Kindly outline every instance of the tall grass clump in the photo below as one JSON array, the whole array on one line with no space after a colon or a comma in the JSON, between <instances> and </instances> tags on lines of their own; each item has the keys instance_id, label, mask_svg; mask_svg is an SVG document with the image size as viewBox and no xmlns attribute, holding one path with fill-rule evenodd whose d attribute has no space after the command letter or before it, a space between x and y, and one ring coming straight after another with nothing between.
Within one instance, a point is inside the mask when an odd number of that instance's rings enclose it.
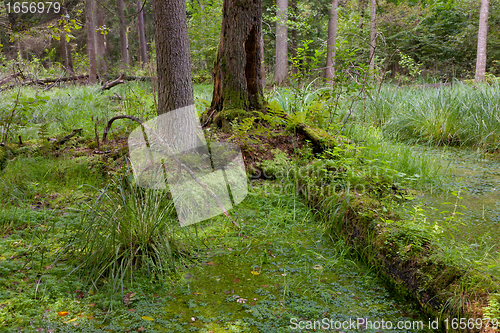
<instances>
[{"instance_id":1,"label":"tall grass clump","mask_svg":"<svg viewBox=\"0 0 500 333\"><path fill-rule=\"evenodd\" d=\"M423 142L438 145L463 145L486 150L497 150L500 146L500 103L499 84L472 86L458 83L452 87L428 88L421 88L417 87L397 89L393 87L385 87L366 104L364 111L358 110L358 114L363 112L363 118L370 123L379 125L383 128L384 134L397 139L414 142Z\"/></svg>"},{"instance_id":2,"label":"tall grass clump","mask_svg":"<svg viewBox=\"0 0 500 333\"><path fill-rule=\"evenodd\" d=\"M134 271L141 271L148 276L155 276L159 278L175 270L174 256L179 255L180 241L176 234L178 222L174 213L172 200L167 197L167 191L161 190L144 189L136 185L133 181L133 176L129 171L125 176L117 177L103 190L87 211L77 231L69 241L69 250L77 261L77 267L74 271L78 270L88 283L96 287L103 278L112 283L114 289L123 286L125 280L133 284Z\"/></svg>"},{"instance_id":3,"label":"tall grass clump","mask_svg":"<svg viewBox=\"0 0 500 333\"><path fill-rule=\"evenodd\" d=\"M365 126L357 124L353 124L344 128L344 134L358 143L358 145L370 147L364 151L364 156L369 159L378 164L382 163L386 165L388 170L392 169L396 180L405 183L410 183L414 186L423 187L442 184L447 176L446 172L443 168L438 156L433 157L429 154L421 147L413 147L391 141L384 137L381 128L374 126Z\"/></svg>"}]
</instances>

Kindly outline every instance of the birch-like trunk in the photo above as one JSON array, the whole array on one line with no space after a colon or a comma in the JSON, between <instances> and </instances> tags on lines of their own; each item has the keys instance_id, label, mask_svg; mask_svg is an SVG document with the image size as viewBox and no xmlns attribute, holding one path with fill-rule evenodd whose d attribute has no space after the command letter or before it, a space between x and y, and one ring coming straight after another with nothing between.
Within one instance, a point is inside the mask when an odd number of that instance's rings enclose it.
<instances>
[{"instance_id":1,"label":"birch-like trunk","mask_svg":"<svg viewBox=\"0 0 500 333\"><path fill-rule=\"evenodd\" d=\"M487 55L486 49L487 45L488 16L489 12L489 0L481 0L481 5L479 23L478 35L477 56L476 66L475 81L478 82L484 82L485 80L486 63Z\"/></svg>"}]
</instances>

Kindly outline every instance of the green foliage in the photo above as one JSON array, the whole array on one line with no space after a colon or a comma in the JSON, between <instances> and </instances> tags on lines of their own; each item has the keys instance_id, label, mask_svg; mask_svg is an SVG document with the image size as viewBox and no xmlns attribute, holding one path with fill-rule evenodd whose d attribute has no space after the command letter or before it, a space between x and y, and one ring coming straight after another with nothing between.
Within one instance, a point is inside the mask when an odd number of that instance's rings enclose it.
<instances>
[{"instance_id":1,"label":"green foliage","mask_svg":"<svg viewBox=\"0 0 500 333\"><path fill-rule=\"evenodd\" d=\"M497 324L499 323L500 319L500 294L491 294L490 297L488 307L484 308L485 312L484 314L485 318L494 319L496 319Z\"/></svg>"},{"instance_id":2,"label":"green foliage","mask_svg":"<svg viewBox=\"0 0 500 333\"><path fill-rule=\"evenodd\" d=\"M192 1L186 2L188 17L188 28L190 44L191 59L194 69L194 79L195 83L201 83L210 80L214 61L220 37L222 18L222 0L210 1L212 0L202 0L198 1Z\"/></svg>"},{"instance_id":3,"label":"green foliage","mask_svg":"<svg viewBox=\"0 0 500 333\"><path fill-rule=\"evenodd\" d=\"M37 96L33 97L21 95L19 91L16 97L12 96L12 102L0 105L0 132L2 135L1 141L5 143L9 138L9 134L13 133L18 134L18 131L22 128L28 127L32 113L38 108L47 102L51 98L46 96Z\"/></svg>"},{"instance_id":4,"label":"green foliage","mask_svg":"<svg viewBox=\"0 0 500 333\"><path fill-rule=\"evenodd\" d=\"M398 82L407 82L411 79L410 78L414 79L418 77L422 72L422 64L415 62L415 60L409 56L403 53L399 52L400 59L399 61L399 65L404 69L408 71L409 78L405 76L401 75L401 73L396 73L396 80L398 80Z\"/></svg>"}]
</instances>

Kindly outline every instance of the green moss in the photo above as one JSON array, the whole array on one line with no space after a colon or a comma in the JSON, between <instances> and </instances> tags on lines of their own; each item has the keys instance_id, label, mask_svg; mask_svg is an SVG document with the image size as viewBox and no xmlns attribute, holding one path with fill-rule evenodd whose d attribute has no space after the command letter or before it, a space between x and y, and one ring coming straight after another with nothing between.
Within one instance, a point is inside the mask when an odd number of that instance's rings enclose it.
<instances>
[{"instance_id":1,"label":"green moss","mask_svg":"<svg viewBox=\"0 0 500 333\"><path fill-rule=\"evenodd\" d=\"M226 132L230 130L230 128L229 123L235 119L238 118L238 119L242 119L250 117L251 115L249 112L243 109L225 109L215 114L213 120L214 124L221 128Z\"/></svg>"}]
</instances>

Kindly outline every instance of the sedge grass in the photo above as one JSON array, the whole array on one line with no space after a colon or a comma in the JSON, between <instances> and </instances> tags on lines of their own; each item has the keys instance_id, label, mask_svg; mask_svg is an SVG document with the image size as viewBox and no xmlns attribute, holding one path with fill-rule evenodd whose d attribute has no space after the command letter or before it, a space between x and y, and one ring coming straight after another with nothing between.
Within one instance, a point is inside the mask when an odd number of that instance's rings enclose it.
<instances>
[{"instance_id":1,"label":"sedge grass","mask_svg":"<svg viewBox=\"0 0 500 333\"><path fill-rule=\"evenodd\" d=\"M460 145L469 146L483 150L497 150L500 146L500 104L499 83L487 85L472 86L463 84L456 84L452 88L444 87L437 89L424 89L416 87L402 88L387 86L377 95L367 102L363 110L358 110L358 116L372 124L380 125L383 129L385 135L402 140L414 142L423 142L438 145Z\"/></svg>"}]
</instances>

